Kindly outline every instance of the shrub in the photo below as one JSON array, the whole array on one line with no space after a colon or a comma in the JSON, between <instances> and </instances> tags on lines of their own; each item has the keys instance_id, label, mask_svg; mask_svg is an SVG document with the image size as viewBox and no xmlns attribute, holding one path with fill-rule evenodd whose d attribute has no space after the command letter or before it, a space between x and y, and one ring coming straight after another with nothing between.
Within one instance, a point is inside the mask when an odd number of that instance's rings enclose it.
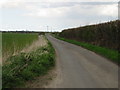
<instances>
[{"instance_id":1,"label":"shrub","mask_svg":"<svg viewBox=\"0 0 120 90\"><path fill-rule=\"evenodd\" d=\"M21 85L24 85L24 81L25 83L26 81L34 79L34 77L41 75L47 74L45 73L51 68L49 67L53 67L55 63L54 56L54 50L51 44L49 43L47 44L49 45L38 49L35 51L28 53L22 53L18 55L10 57L6 62L7 63L3 66L2 75L3 75L2 79L3 83L1 84L3 84L3 88L6 88L11 87L9 88L17 87Z\"/></svg>"}]
</instances>

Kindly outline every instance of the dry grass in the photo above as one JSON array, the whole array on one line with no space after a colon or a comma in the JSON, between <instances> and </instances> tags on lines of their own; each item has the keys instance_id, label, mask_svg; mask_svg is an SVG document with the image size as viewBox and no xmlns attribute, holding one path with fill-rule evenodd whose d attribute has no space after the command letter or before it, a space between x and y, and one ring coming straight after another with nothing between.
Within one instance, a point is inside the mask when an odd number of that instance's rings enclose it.
<instances>
[{"instance_id":1,"label":"dry grass","mask_svg":"<svg viewBox=\"0 0 120 90\"><path fill-rule=\"evenodd\" d=\"M28 47L24 48L21 52L26 52L27 53L33 51L34 51L39 48L47 45L47 41L48 42L45 38L45 36L41 35L40 35L37 41L35 41Z\"/></svg>"},{"instance_id":2,"label":"dry grass","mask_svg":"<svg viewBox=\"0 0 120 90\"><path fill-rule=\"evenodd\" d=\"M34 41L31 45L28 45L20 51L13 52L15 53L11 56L14 56L20 53L25 52L23 53L28 53L32 51L34 51L39 48L47 45L47 41L48 42L45 38L45 36L41 35L40 35L38 39L39 40ZM10 57L9 52L10 54L9 50L8 53L7 51L5 57L2 57L1 62L2 60L4 65L6 59Z\"/></svg>"},{"instance_id":3,"label":"dry grass","mask_svg":"<svg viewBox=\"0 0 120 90\"><path fill-rule=\"evenodd\" d=\"M3 76L2 78L3 80L3 88L9 87L13 88L14 87L21 87L25 85L25 82L32 80L34 80L36 77L45 75L51 68L52 67L55 65L55 53L54 49L50 43L48 40L46 44L46 42L41 44L38 44L40 45L34 43L33 45L37 45L35 48L31 48L31 52L29 48L33 46L28 47L28 53L26 53L27 51L11 57L5 62L9 62L11 63L6 63L3 67L3 74L2 72ZM51 77L48 77L48 79L51 79ZM42 38L45 40L46 40L46 38ZM48 52L49 53L44 53L44 52ZM35 42L37 43L37 41ZM43 80L42 78L41 80ZM44 45L46 46L43 46Z\"/></svg>"}]
</instances>

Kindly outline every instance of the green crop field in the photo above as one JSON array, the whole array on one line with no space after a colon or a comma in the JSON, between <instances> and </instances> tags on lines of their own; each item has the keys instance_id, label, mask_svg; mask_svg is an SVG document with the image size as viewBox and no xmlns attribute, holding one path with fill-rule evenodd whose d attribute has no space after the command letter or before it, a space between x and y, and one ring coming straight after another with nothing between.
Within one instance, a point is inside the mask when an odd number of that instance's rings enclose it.
<instances>
[{"instance_id":1,"label":"green crop field","mask_svg":"<svg viewBox=\"0 0 120 90\"><path fill-rule=\"evenodd\" d=\"M38 39L38 34L32 33L2 33L2 52L3 58L9 56L13 55L14 53L18 52L28 45L30 44L34 41Z\"/></svg>"}]
</instances>

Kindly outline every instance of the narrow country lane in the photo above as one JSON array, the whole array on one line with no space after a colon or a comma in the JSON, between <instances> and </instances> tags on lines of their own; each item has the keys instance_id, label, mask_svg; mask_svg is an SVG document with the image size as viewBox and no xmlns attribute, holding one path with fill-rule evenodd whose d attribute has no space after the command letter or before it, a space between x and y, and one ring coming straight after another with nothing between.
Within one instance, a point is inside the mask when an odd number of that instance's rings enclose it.
<instances>
[{"instance_id":1,"label":"narrow country lane","mask_svg":"<svg viewBox=\"0 0 120 90\"><path fill-rule=\"evenodd\" d=\"M59 88L118 88L118 67L117 65L113 63L101 56L96 54L96 53L90 51L79 46L74 45L57 39L48 34L46 35L48 39L52 44L54 47L56 52L56 56L58 75L56 79L52 81L52 83L48 86L46 87Z\"/></svg>"}]
</instances>

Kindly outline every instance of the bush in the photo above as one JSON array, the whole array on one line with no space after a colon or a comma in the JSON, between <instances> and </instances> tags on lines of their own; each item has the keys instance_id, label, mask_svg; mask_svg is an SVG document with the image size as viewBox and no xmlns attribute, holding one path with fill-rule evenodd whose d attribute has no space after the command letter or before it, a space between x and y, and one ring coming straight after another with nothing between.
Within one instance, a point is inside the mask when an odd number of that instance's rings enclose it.
<instances>
[{"instance_id":1,"label":"bush","mask_svg":"<svg viewBox=\"0 0 120 90\"><path fill-rule=\"evenodd\" d=\"M17 87L25 84L23 83L26 82L26 81L34 79L34 77L41 75L47 74L45 73L51 68L49 67L53 67L55 63L54 56L54 50L51 44L49 43L47 44L49 45L38 49L35 51L28 53L22 53L18 55L10 57L6 62L6 63L3 67L2 73L3 77L2 78L3 83L1 84L3 84L3 88L10 88Z\"/></svg>"}]
</instances>

